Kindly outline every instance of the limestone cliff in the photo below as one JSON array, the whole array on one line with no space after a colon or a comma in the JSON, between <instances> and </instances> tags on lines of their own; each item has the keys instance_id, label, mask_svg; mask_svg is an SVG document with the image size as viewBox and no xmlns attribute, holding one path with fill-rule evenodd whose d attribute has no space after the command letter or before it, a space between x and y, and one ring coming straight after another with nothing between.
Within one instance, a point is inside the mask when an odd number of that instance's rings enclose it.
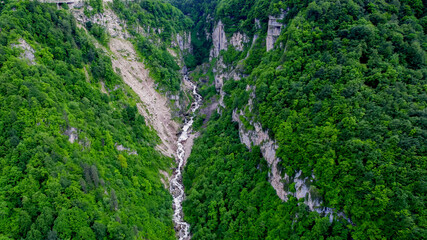
<instances>
[{"instance_id":1,"label":"limestone cliff","mask_svg":"<svg viewBox=\"0 0 427 240\"><path fill-rule=\"evenodd\" d=\"M191 36L191 32L185 32L181 33L177 33L171 43L172 48L173 47L177 47L183 52L187 51L190 53L192 53Z\"/></svg>"},{"instance_id":2,"label":"limestone cliff","mask_svg":"<svg viewBox=\"0 0 427 240\"><path fill-rule=\"evenodd\" d=\"M274 48L274 45L281 33L283 27L287 26L280 22L282 21L289 10L288 8L286 11L282 11L282 12L279 17L273 16L269 16L268 27L266 41L266 50L269 51Z\"/></svg>"},{"instance_id":3,"label":"limestone cliff","mask_svg":"<svg viewBox=\"0 0 427 240\"><path fill-rule=\"evenodd\" d=\"M232 120L238 123L240 141L250 149L254 145L259 146L263 156L270 168L269 177L269 181L275 190L279 198L287 202L289 195L303 200L310 210L325 215L329 215L331 222L335 216L341 217L352 223L342 212L337 212L333 209L323 206L322 200L318 195L317 190L312 183L316 180L314 174L310 176L303 176L302 171L296 171L292 177L282 173L280 163L281 159L276 156L278 146L275 140L270 138L267 130L263 130L261 123L257 122L252 119L245 116L242 110L233 109ZM235 65L229 65L225 64L219 51L227 48L228 44L233 44L237 50L243 51L244 46L242 43L248 42L247 37L237 32L233 34L229 42L225 39L224 26L220 21L212 32L213 46L211 52L211 57L217 57L213 70L215 79L214 83L218 93L220 93L219 106L223 108L225 107L223 100L225 94L222 89L225 80L231 79L237 81L244 77L243 71L239 68L239 64ZM279 17L270 16L266 41L267 47L267 51L273 48L274 44L281 32L283 24L278 21L284 18L286 13L284 10ZM255 98L255 86L247 86L246 90L250 92L250 97L246 107L251 113L253 109L253 101ZM259 35L255 34L252 41L251 48ZM260 22L255 20L256 28L259 29ZM290 188L291 185L295 187L295 190ZM243 122L250 125L250 127L246 126Z\"/></svg>"},{"instance_id":4,"label":"limestone cliff","mask_svg":"<svg viewBox=\"0 0 427 240\"><path fill-rule=\"evenodd\" d=\"M211 35L212 37L212 44L213 44L212 48L210 52L210 61L211 59L219 56L221 50L227 50L229 45L232 45L235 49L239 51L243 51L244 47L245 44L249 42L249 38L246 34L239 32L235 32L231 37L229 43L227 40L226 34L224 30L224 25L221 20L216 24L216 25Z\"/></svg>"},{"instance_id":5,"label":"limestone cliff","mask_svg":"<svg viewBox=\"0 0 427 240\"><path fill-rule=\"evenodd\" d=\"M315 211L324 215L329 215L329 220L332 221L336 215L343 218L352 225L351 220L346 217L344 213L335 211L334 209L322 206L322 200L317 195L317 190L312 184L315 180L314 173L311 176L303 177L301 170L297 171L294 176L290 176L285 173L283 174L279 165L281 159L276 156L276 152L278 148L277 142L269 137L268 130L263 130L262 126L260 123L247 118L242 111L235 109L233 111L232 120L238 123L239 127L239 136L242 143L249 149L254 145L260 147L262 155L267 162L270 168L269 177L269 181L280 199L287 202L288 196L292 196L298 199L304 199L304 203L309 207L310 211ZM247 86L246 90L251 92L247 107L249 111L253 111L253 101L255 98L255 87L251 86ZM248 130L241 119L245 119L245 122L249 123L251 127ZM292 183L295 187L295 191L288 188Z\"/></svg>"}]
</instances>

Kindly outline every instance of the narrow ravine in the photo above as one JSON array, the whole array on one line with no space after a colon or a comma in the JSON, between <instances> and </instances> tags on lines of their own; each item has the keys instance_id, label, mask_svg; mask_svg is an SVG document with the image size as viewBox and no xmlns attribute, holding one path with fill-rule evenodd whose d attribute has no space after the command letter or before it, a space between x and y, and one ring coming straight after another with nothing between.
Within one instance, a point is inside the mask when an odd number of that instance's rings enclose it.
<instances>
[{"instance_id":1,"label":"narrow ravine","mask_svg":"<svg viewBox=\"0 0 427 240\"><path fill-rule=\"evenodd\" d=\"M185 164L185 150L184 145L186 141L189 137L189 132L193 124L194 113L200 106L202 99L201 95L198 94L196 90L196 85L189 80L187 74L184 74L183 80L188 82L192 88L192 93L195 101L191 105L191 109L190 115L186 116L182 131L178 139L177 144L177 158L176 160L178 165L174 172L170 182L170 191L173 197L173 207L174 211L173 220L177 234L179 240L187 240L191 238L189 230L190 226L187 222L184 221L183 216L182 202L185 199L184 188L182 181L182 171Z\"/></svg>"}]
</instances>

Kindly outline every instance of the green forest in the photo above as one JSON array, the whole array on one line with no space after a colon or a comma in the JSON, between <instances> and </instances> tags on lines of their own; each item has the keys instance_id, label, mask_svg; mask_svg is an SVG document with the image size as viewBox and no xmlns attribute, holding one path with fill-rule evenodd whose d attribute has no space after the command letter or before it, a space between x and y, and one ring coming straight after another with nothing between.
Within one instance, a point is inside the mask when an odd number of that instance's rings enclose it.
<instances>
[{"instance_id":1,"label":"green forest","mask_svg":"<svg viewBox=\"0 0 427 240\"><path fill-rule=\"evenodd\" d=\"M135 37L133 41L137 49L140 53L151 71L150 74L156 82L160 85L159 89L163 92L172 92L176 93L180 90L181 78L180 69L174 57L167 50L176 35L190 29L193 23L191 19L185 16L181 11L174 7L169 3L157 0L139 0L133 1L113 0L112 8L119 17L127 22L129 32ZM144 29L145 33L140 31L140 28Z\"/></svg>"},{"instance_id":2,"label":"green forest","mask_svg":"<svg viewBox=\"0 0 427 240\"><path fill-rule=\"evenodd\" d=\"M162 94L182 94L182 67L188 66L190 79L196 83L205 105L196 114L193 129L199 133L183 172L186 199L183 203L184 220L190 224L191 239L423 239L427 234L427 7L424 0L117 0L110 1L89 0L81 8L88 18L111 10L125 23L129 38ZM88 21L82 28L72 14L72 7L27 0L3 0L0 4L0 239L177 239L173 222L172 196L162 181L160 170L170 173L175 160L160 154L156 147L161 141L154 130L138 112L139 98L112 67L111 57L108 53L110 36L103 25ZM293 179L298 172L309 179L309 191L321 201L321 208L333 209L333 216L313 211L300 199L290 195L282 202L269 181L271 170L259 145L249 149L241 143L238 123L232 120L232 113L237 110L245 114L240 119L245 130L254 130L254 123L259 123L278 146L276 154L282 176L291 176L284 184L286 192L297 192ZM213 46L212 32L220 20L224 25L224 34L228 40L238 31L249 39L241 52L230 44L215 57L209 56ZM266 50L269 17L280 17L278 23L283 25L272 50ZM173 47L177 35L191 33L191 51ZM214 86L220 76L227 76L222 87ZM219 106L206 114L214 102Z\"/></svg>"},{"instance_id":3,"label":"green forest","mask_svg":"<svg viewBox=\"0 0 427 240\"><path fill-rule=\"evenodd\" d=\"M259 36L254 44L245 48L241 55L231 48L220 55L228 69L239 69L245 77L239 81L224 79L225 102L226 106L220 118L212 120L196 142L187 166L184 178L188 198L185 203L186 218L191 225L194 239L421 239L427 235L426 207L427 179L427 96L426 36L427 24L426 8L421 1L281 1L245 0L194 1L188 0L176 5L186 13L196 12L200 21L206 21L206 15L216 12L211 27L220 19L224 23L226 36L238 31L245 33L251 38L255 33ZM292 197L286 202L280 203L268 181L266 163L259 160L259 150L255 147L250 152L238 142L237 124L231 121L232 109L241 109L251 121L260 122L279 146L277 155L281 160L282 173L293 177L300 169L304 177L316 176L311 186L321 198L324 206L332 208L350 218L353 224L338 218L330 224L328 216L322 216L315 212L307 212L307 208ZM284 27L272 51L266 52L265 43L268 15L276 16L285 11ZM252 113L247 104L251 92L247 90L247 85L256 87ZM254 19L260 19L261 28L255 28ZM204 78L209 76L201 76L200 85L209 84ZM195 22L195 29L203 24ZM194 74L196 81L201 75Z\"/></svg>"},{"instance_id":4,"label":"green forest","mask_svg":"<svg viewBox=\"0 0 427 240\"><path fill-rule=\"evenodd\" d=\"M347 239L350 235L345 222L337 221L330 223L328 218L323 218L316 212L309 212L304 204L298 205L298 200L292 197L285 204L278 197L268 181L268 168L267 163L262 157L259 147L254 147L250 152L240 142L236 123L231 124L231 110L220 115L216 113L210 120L201 137L196 140L190 157L186 166L186 173L183 180L187 193L187 198L184 204L185 218L191 225L191 230L194 239L320 239L330 237L334 239ZM298 221L294 218L298 214Z\"/></svg>"},{"instance_id":5,"label":"green forest","mask_svg":"<svg viewBox=\"0 0 427 240\"><path fill-rule=\"evenodd\" d=\"M159 142L155 132L145 124L145 120L137 112L135 95L113 71L110 58L95 47L86 33L76 27L76 21L67 10L58 10L55 4L41 4L35 1L2 1L0 8L0 208L0 239L174 239L172 219L172 198L160 181L159 169L167 169L173 160L160 155L153 147ZM34 59L30 61L20 44L24 40L34 51ZM71 144L67 131L78 135L77 139ZM100 93L101 81L109 89L108 93ZM116 150L119 144L136 152Z\"/></svg>"}]
</instances>

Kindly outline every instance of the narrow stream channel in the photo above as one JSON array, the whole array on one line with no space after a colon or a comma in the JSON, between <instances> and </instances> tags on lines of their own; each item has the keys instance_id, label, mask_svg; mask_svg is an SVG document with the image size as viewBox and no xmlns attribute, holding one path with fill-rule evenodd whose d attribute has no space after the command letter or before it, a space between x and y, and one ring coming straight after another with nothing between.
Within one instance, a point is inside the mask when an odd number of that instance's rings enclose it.
<instances>
[{"instance_id":1,"label":"narrow stream channel","mask_svg":"<svg viewBox=\"0 0 427 240\"><path fill-rule=\"evenodd\" d=\"M178 139L177 144L177 159L178 167L174 171L173 175L170 182L170 191L173 196L173 207L174 211L173 220L175 226L175 230L180 240L187 240L191 238L189 230L190 226L187 222L184 221L183 216L182 203L185 198L184 187L182 181L182 171L185 164L184 160L185 152L184 144L189 136L189 132L193 124L194 113L200 106L202 101L202 97L197 93L195 84L188 80L188 77L185 73L184 77L184 81L188 81L193 89L192 92L195 101L191 105L191 112L189 116L185 117L184 125L182 128L182 132Z\"/></svg>"}]
</instances>

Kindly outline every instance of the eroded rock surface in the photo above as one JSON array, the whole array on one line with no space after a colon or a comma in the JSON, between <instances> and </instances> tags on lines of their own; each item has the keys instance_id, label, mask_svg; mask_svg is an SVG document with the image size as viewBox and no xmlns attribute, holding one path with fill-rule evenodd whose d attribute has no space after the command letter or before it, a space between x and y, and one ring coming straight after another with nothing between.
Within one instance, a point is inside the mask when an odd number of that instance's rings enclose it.
<instances>
[{"instance_id":1,"label":"eroded rock surface","mask_svg":"<svg viewBox=\"0 0 427 240\"><path fill-rule=\"evenodd\" d=\"M282 9L282 13L278 16L269 16L268 27L267 35L266 40L266 50L269 51L274 48L274 45L281 33L283 27L287 26L280 22L282 21L289 10L289 7L286 11Z\"/></svg>"},{"instance_id":2,"label":"eroded rock surface","mask_svg":"<svg viewBox=\"0 0 427 240\"><path fill-rule=\"evenodd\" d=\"M182 52L187 51L192 52L191 37L191 32L185 32L183 33L177 33L171 44L172 47L179 47L179 48Z\"/></svg>"},{"instance_id":3,"label":"eroded rock surface","mask_svg":"<svg viewBox=\"0 0 427 240\"><path fill-rule=\"evenodd\" d=\"M241 32L237 32L233 34L230 40L230 44L235 47L235 49L239 51L243 51L244 45L244 44L249 42L249 37L245 34L239 33Z\"/></svg>"},{"instance_id":4,"label":"eroded rock surface","mask_svg":"<svg viewBox=\"0 0 427 240\"><path fill-rule=\"evenodd\" d=\"M236 50L240 51L243 51L244 45L244 44L249 42L250 40L248 36L246 34L238 32L234 33L230 39L230 42L227 41L227 38L224 29L224 25L220 20L217 24L213 31L212 36L213 47L211 50L210 55L210 59L214 58L219 56L221 50L227 50L230 43Z\"/></svg>"},{"instance_id":5,"label":"eroded rock surface","mask_svg":"<svg viewBox=\"0 0 427 240\"><path fill-rule=\"evenodd\" d=\"M112 61L113 68L123 79L126 84L131 87L133 91L137 94L141 102L137 104L139 113L144 116L148 124L154 128L162 142L156 148L165 155L171 157L175 157L176 149L177 134L179 126L176 122L172 120L171 110L169 106L169 100L164 96L155 90L156 86L153 79L149 76L149 71L139 57L131 42L127 40L130 36L125 27L126 23L118 18L118 16L110 9L106 8L102 14L96 14L90 18L86 17L82 10L73 10L73 13L77 20L80 27L83 27L87 21L100 24L106 28L111 37L109 44L110 52L99 44L95 46L104 49L105 52L109 53Z\"/></svg>"},{"instance_id":6,"label":"eroded rock surface","mask_svg":"<svg viewBox=\"0 0 427 240\"><path fill-rule=\"evenodd\" d=\"M69 128L63 133L70 138L67 140L71 143L74 143L77 139L78 141L78 133L76 128L72 127Z\"/></svg>"},{"instance_id":7,"label":"eroded rock surface","mask_svg":"<svg viewBox=\"0 0 427 240\"><path fill-rule=\"evenodd\" d=\"M126 154L133 155L138 155L137 151L135 150L133 150L129 148L127 148L120 144L116 143L115 144L116 150L120 151L124 151L128 153Z\"/></svg>"},{"instance_id":8,"label":"eroded rock surface","mask_svg":"<svg viewBox=\"0 0 427 240\"><path fill-rule=\"evenodd\" d=\"M23 39L21 38L18 40L19 44L11 44L12 48L19 48L23 50L23 53L21 53L21 59L26 59L32 65L36 64L35 63L35 50Z\"/></svg>"},{"instance_id":9,"label":"eroded rock surface","mask_svg":"<svg viewBox=\"0 0 427 240\"><path fill-rule=\"evenodd\" d=\"M157 147L161 152L168 156L175 156L176 147L175 143L177 139L176 135L179 127L177 123L172 120L171 111L169 107L169 102L167 98L156 91L154 80L149 77L149 71L142 62L138 61L137 54L131 43L124 39L116 38L112 38L109 45L111 50L114 55L112 59L113 67L115 69L120 69L120 73L125 83L131 87L134 92L138 95L142 103L137 105L140 114L144 116L148 123L157 131L158 135L162 141L162 144Z\"/></svg>"},{"instance_id":10,"label":"eroded rock surface","mask_svg":"<svg viewBox=\"0 0 427 240\"><path fill-rule=\"evenodd\" d=\"M126 22L122 20L110 9L106 8L103 13L99 13L95 14L89 18L85 15L83 9L73 9L72 12L78 22L85 26L86 22L90 22L101 25L101 26L105 27L111 37L117 37L126 39L130 37L130 34L126 30Z\"/></svg>"},{"instance_id":11,"label":"eroded rock surface","mask_svg":"<svg viewBox=\"0 0 427 240\"><path fill-rule=\"evenodd\" d=\"M275 155L278 148L277 142L269 137L268 131L264 131L261 124L250 119L247 119L242 111L235 109L232 115L232 120L238 123L239 127L239 136L241 141L249 150L254 145L259 146L262 154L264 158L267 162L270 168L269 177L270 182L280 199L287 201L289 195L296 197L298 199L304 199L304 203L308 206L311 211L315 211L324 215L329 215L330 221L332 221L335 215L343 218L351 224L353 224L350 219L346 217L344 213L335 211L334 209L322 206L321 198L315 197L314 191L315 191L311 184L315 179L314 174L303 178L301 170L295 173L293 177L286 174L282 174L278 165L281 160ZM247 106L251 112L252 110L252 103L255 96L255 87L247 86L246 90L251 91L249 101ZM240 118L245 118L245 122L249 122L251 129L247 129ZM295 184L295 192L288 190L286 186L288 186L293 183Z\"/></svg>"}]
</instances>

